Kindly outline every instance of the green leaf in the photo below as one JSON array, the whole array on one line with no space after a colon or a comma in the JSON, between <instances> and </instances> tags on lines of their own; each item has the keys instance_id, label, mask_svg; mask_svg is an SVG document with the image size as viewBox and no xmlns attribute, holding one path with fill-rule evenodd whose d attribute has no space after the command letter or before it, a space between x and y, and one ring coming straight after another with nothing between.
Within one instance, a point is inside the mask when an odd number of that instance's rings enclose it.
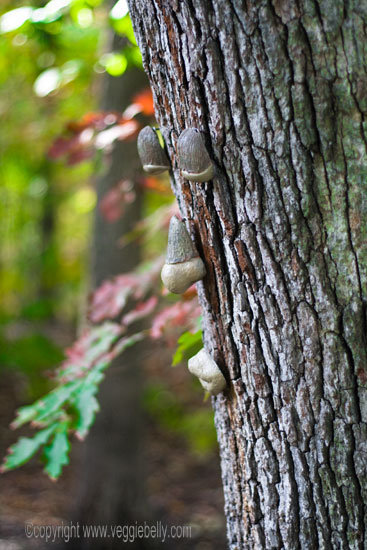
<instances>
[{"instance_id":1,"label":"green leaf","mask_svg":"<svg viewBox=\"0 0 367 550\"><path fill-rule=\"evenodd\" d=\"M63 466L68 463L68 453L70 446L68 438L68 430L71 425L71 416L65 422L66 408L73 405L76 413L76 421L73 427L80 438L84 438L93 422L99 406L95 395L104 376L104 372L114 357L144 338L146 334L144 331L122 339L114 347L106 357L106 338L110 344L118 337L119 332L114 331L113 337L104 332L93 336L91 343L92 348L87 354L91 353L94 359L97 355L96 350L104 352L101 358L85 372L84 378L66 382L33 404L19 409L17 413L17 419L13 422L12 427L17 428L28 422L38 423L44 426L50 424L32 438L20 438L18 442L10 448L2 469L4 471L20 466L29 460L41 446L47 443L51 435L56 433L51 443L44 450L44 455L47 461L45 470L52 479L56 479L60 476Z\"/></svg>"},{"instance_id":2,"label":"green leaf","mask_svg":"<svg viewBox=\"0 0 367 550\"><path fill-rule=\"evenodd\" d=\"M40 446L46 444L48 440L57 427L56 423L51 426L38 432L33 438L22 437L13 445L9 449L9 453L6 458L2 467L2 471L5 471L13 469L25 463L36 453Z\"/></svg>"},{"instance_id":3,"label":"green leaf","mask_svg":"<svg viewBox=\"0 0 367 550\"><path fill-rule=\"evenodd\" d=\"M74 401L75 406L78 413L78 419L76 425L76 434L79 439L84 439L95 419L96 414L99 409L99 405L95 395L97 393L98 389L97 385L84 385L78 393Z\"/></svg>"},{"instance_id":4,"label":"green leaf","mask_svg":"<svg viewBox=\"0 0 367 550\"><path fill-rule=\"evenodd\" d=\"M202 338L202 330L200 330L195 333L187 332L183 333L178 340L178 346L172 360L172 366L175 366L181 362L188 359L197 353L201 349L203 345Z\"/></svg>"},{"instance_id":5,"label":"green leaf","mask_svg":"<svg viewBox=\"0 0 367 550\"><path fill-rule=\"evenodd\" d=\"M12 422L11 427L13 429L17 428L23 425L28 422L32 421L35 416L37 412L35 408L37 402L31 405L22 407L17 410L16 415L17 413L17 418Z\"/></svg>"},{"instance_id":6,"label":"green leaf","mask_svg":"<svg viewBox=\"0 0 367 550\"><path fill-rule=\"evenodd\" d=\"M68 438L68 422L63 422L58 428L51 444L44 448L44 452L47 462L45 467L45 471L49 476L52 479L56 480L61 474L63 466L69 463L68 455L70 448L70 444Z\"/></svg>"},{"instance_id":7,"label":"green leaf","mask_svg":"<svg viewBox=\"0 0 367 550\"><path fill-rule=\"evenodd\" d=\"M33 420L36 422L43 422L47 421L47 417L51 416L54 413L69 399L73 392L74 392L79 388L83 381L74 381L66 384L55 390L49 394L44 398L38 402L39 406L37 408L37 414Z\"/></svg>"},{"instance_id":8,"label":"green leaf","mask_svg":"<svg viewBox=\"0 0 367 550\"><path fill-rule=\"evenodd\" d=\"M77 411L78 415L76 426L76 434L79 439L84 439L95 419L96 414L99 409L99 405L95 396L98 391L98 387L104 376L104 371L109 365L107 361L95 364L86 377L84 383L75 393L73 397L73 403ZM113 355L122 353L126 349L132 346L143 339L145 334L143 332L121 339L116 345Z\"/></svg>"},{"instance_id":9,"label":"green leaf","mask_svg":"<svg viewBox=\"0 0 367 550\"><path fill-rule=\"evenodd\" d=\"M12 424L12 428L17 428L30 421L41 422L47 422L48 417L51 417L70 397L82 384L82 379L81 380L69 382L54 390L33 404L32 405L20 408L17 412L17 418Z\"/></svg>"},{"instance_id":10,"label":"green leaf","mask_svg":"<svg viewBox=\"0 0 367 550\"><path fill-rule=\"evenodd\" d=\"M116 357L122 353L124 351L130 347L131 347L140 341L142 341L146 336L146 332L142 331L141 332L133 334L133 335L123 338L118 342L114 348L114 357Z\"/></svg>"}]
</instances>

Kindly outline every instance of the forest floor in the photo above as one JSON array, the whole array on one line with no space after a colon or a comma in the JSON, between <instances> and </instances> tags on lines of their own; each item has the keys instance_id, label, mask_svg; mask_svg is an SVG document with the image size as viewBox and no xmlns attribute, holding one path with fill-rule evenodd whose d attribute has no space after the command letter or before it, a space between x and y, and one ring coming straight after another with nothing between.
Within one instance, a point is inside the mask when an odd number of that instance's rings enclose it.
<instances>
[{"instance_id":1,"label":"forest floor","mask_svg":"<svg viewBox=\"0 0 367 550\"><path fill-rule=\"evenodd\" d=\"M168 430L152 418L148 418L149 427L144 445L146 454L148 495L147 499L155 517L167 525L192 525L192 538L175 539L174 544L167 542L162 546L167 549L184 550L218 550L226 548L222 490L221 483L218 454L216 449L201 456L192 452L182 435ZM47 547L39 539L25 537L25 522L41 525L57 525L71 523L70 513L74 482L77 472L72 453L70 464L56 483L49 480L42 470L42 466L36 459L19 469L0 476L0 550L43 550ZM14 417L15 409L19 406L18 375L3 370L0 388L0 453L3 458L8 446L15 441L17 435L8 428L9 424ZM170 383L172 387L182 385L183 367L169 370ZM73 550L72 538L65 547ZM61 548L56 543L46 548ZM148 366L148 370L157 370L156 366ZM204 407L210 407L210 403L205 403Z\"/></svg>"}]
</instances>

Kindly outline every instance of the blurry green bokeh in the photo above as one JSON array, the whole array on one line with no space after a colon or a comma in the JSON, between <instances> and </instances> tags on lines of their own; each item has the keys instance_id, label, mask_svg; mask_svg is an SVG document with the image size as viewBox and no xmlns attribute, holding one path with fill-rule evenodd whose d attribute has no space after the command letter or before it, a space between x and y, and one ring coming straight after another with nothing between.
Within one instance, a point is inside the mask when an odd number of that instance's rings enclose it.
<instances>
[{"instance_id":1,"label":"blurry green bokeh","mask_svg":"<svg viewBox=\"0 0 367 550\"><path fill-rule=\"evenodd\" d=\"M79 1L53 0L49 2L2 2L0 9L0 109L2 124L0 139L0 367L23 372L29 383L29 398L44 391L48 381L40 375L43 370L53 368L62 358L63 337L59 342L44 329L51 324L62 327L75 325L79 314L80 298L87 280L88 252L92 221L91 214L96 202L96 193L90 182L95 166L91 160L70 167L63 161L56 162L49 159L47 153L52 143L70 121L78 120L86 113L98 108L98 76L95 67L102 53L108 26L108 11L101 1Z\"/></svg>"},{"instance_id":2,"label":"blurry green bokeh","mask_svg":"<svg viewBox=\"0 0 367 550\"><path fill-rule=\"evenodd\" d=\"M184 396L173 392L168 386L163 383L151 381L147 385L144 395L144 406L147 411L161 427L175 434L184 438L192 452L199 458L204 458L217 449L217 440L213 417L213 413L212 408L204 405L197 409L197 402L193 405L186 402ZM198 390L193 394L199 397L204 392L197 379L191 379L187 382L190 384L190 395L192 395L191 386L191 381Z\"/></svg>"}]
</instances>

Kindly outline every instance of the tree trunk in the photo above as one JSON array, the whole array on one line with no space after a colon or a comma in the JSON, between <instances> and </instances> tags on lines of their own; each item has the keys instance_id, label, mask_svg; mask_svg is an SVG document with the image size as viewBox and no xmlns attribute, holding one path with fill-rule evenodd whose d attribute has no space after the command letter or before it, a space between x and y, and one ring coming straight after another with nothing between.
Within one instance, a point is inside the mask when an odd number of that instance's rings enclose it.
<instances>
[{"instance_id":1,"label":"tree trunk","mask_svg":"<svg viewBox=\"0 0 367 550\"><path fill-rule=\"evenodd\" d=\"M130 0L131 16L155 97L156 115L164 135L172 163L172 182L182 213L207 267L207 277L197 286L202 307L205 345L229 380L228 389L213 400L221 455L229 549L367 548L367 378L366 311L367 238L367 148L365 115L367 111L367 55L366 46L367 2L266 0L261 1L195 0ZM212 183L189 183L180 176L176 152L178 135L189 126L204 131L207 147L217 169Z\"/></svg>"}]
</instances>

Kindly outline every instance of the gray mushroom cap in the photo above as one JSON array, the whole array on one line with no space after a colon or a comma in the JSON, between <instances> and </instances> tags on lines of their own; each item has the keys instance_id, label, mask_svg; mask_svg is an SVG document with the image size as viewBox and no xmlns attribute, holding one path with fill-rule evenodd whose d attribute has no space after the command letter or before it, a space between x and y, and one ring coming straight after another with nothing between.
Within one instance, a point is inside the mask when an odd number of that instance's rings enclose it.
<instances>
[{"instance_id":1,"label":"gray mushroom cap","mask_svg":"<svg viewBox=\"0 0 367 550\"><path fill-rule=\"evenodd\" d=\"M157 175L162 173L170 168L169 162L166 154L164 150L161 146L157 135L154 129L149 126L145 126L140 132L137 139L137 147L139 156L144 169L148 173Z\"/></svg>"},{"instance_id":2,"label":"gray mushroom cap","mask_svg":"<svg viewBox=\"0 0 367 550\"><path fill-rule=\"evenodd\" d=\"M213 178L214 172L214 167L209 155L200 132L197 128L188 128L181 133L178 142L178 155L179 163L182 175L187 179L191 181L208 181Z\"/></svg>"},{"instance_id":3,"label":"gray mushroom cap","mask_svg":"<svg viewBox=\"0 0 367 550\"><path fill-rule=\"evenodd\" d=\"M171 292L178 294L182 294L194 283L202 279L206 274L205 266L196 249L185 226L184 222L179 220L175 215L170 220L166 261L161 272L161 278L166 288Z\"/></svg>"},{"instance_id":4,"label":"gray mushroom cap","mask_svg":"<svg viewBox=\"0 0 367 550\"><path fill-rule=\"evenodd\" d=\"M175 216L173 216L170 221L168 237L168 242L166 260L166 264L175 264L184 262L199 256L195 246L192 241L190 236L183 221L181 221Z\"/></svg>"}]
</instances>

